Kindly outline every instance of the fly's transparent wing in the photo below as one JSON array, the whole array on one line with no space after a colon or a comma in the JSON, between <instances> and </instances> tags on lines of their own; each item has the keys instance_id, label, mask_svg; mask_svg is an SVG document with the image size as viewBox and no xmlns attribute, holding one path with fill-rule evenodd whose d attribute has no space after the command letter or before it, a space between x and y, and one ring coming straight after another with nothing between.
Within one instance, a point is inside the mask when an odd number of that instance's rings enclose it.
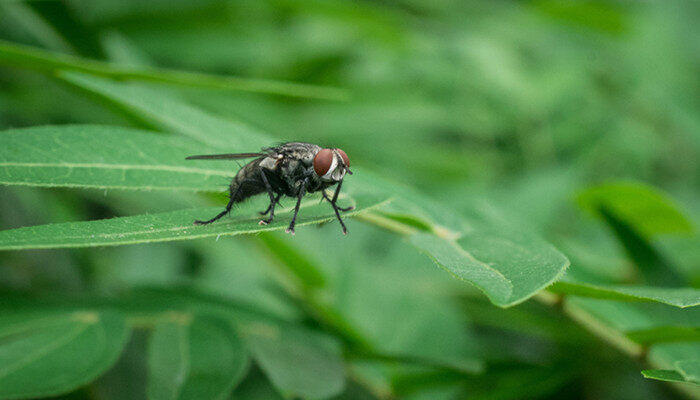
<instances>
[{"instance_id":1,"label":"fly's transparent wing","mask_svg":"<svg viewBox=\"0 0 700 400\"><path fill-rule=\"evenodd\" d=\"M257 157L264 156L264 153L231 153L229 154L221 154L201 155L197 155L186 157L187 160L219 160L244 159Z\"/></svg>"}]
</instances>

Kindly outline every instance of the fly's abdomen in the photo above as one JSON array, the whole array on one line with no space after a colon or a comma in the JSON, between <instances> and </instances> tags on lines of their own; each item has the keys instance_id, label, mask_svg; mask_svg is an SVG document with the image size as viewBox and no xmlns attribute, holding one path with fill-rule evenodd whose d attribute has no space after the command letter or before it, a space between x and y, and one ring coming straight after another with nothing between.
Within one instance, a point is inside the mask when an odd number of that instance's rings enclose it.
<instances>
[{"instance_id":1,"label":"fly's abdomen","mask_svg":"<svg viewBox=\"0 0 700 400\"><path fill-rule=\"evenodd\" d=\"M241 202L252 196L265 192L266 192L266 187L260 174L261 172L260 163L264 158L260 158L253 161L241 168L231 182L230 189L231 198L236 203Z\"/></svg>"}]
</instances>

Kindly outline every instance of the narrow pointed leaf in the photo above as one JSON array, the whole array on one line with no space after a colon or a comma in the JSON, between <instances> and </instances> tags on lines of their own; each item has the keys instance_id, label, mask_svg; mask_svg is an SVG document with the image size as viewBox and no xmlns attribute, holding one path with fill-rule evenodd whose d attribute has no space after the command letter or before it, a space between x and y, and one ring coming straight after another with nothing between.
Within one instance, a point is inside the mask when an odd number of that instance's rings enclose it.
<instances>
[{"instance_id":1,"label":"narrow pointed leaf","mask_svg":"<svg viewBox=\"0 0 700 400\"><path fill-rule=\"evenodd\" d=\"M195 141L180 137L117 127L68 125L27 128L0 132L0 142L4 143L0 148L0 184L19 185L148 190L157 189L223 191L238 167L235 163L207 163L186 161L185 157L194 153L211 151L211 149Z\"/></svg>"},{"instance_id":2,"label":"narrow pointed leaf","mask_svg":"<svg viewBox=\"0 0 700 400\"><path fill-rule=\"evenodd\" d=\"M232 120L219 118L179 100L171 94L166 94L150 88L134 84L128 84L80 73L68 72L63 72L58 75L69 83L102 97L161 130L180 133L198 141L216 147L217 153L230 152L255 152L266 146L274 145L274 140L268 136L242 123Z\"/></svg>"},{"instance_id":3,"label":"narrow pointed leaf","mask_svg":"<svg viewBox=\"0 0 700 400\"><path fill-rule=\"evenodd\" d=\"M193 220L209 218L221 211L220 207L203 208L101 220L43 225L0 231L0 250L69 247L86 247L194 239L224 235L247 234L271 230L281 230L286 228L290 222L293 210L292 206L277 210L274 223L267 225L259 225L260 217L254 204L248 203L234 210L232 214L215 223L204 226L194 226ZM336 218L329 204L319 202L318 198L308 198L303 201L296 225L301 226L331 221ZM345 201L356 205L355 210L343 214L346 218L386 201L384 196L358 191Z\"/></svg>"},{"instance_id":4,"label":"narrow pointed leaf","mask_svg":"<svg viewBox=\"0 0 700 400\"><path fill-rule=\"evenodd\" d=\"M177 85L275 94L294 97L302 97L339 100L347 97L347 93L341 89L288 82L221 76L192 72L163 69L148 69L119 65L47 51L37 48L4 41L0 41L0 64L16 67L30 69L49 74L62 70L69 70L118 79L157 82Z\"/></svg>"},{"instance_id":5,"label":"narrow pointed leaf","mask_svg":"<svg viewBox=\"0 0 700 400\"><path fill-rule=\"evenodd\" d=\"M642 375L646 378L658 380L662 381L673 382L688 383L685 379L681 374L674 370L654 369L641 370Z\"/></svg>"},{"instance_id":6,"label":"narrow pointed leaf","mask_svg":"<svg viewBox=\"0 0 700 400\"><path fill-rule=\"evenodd\" d=\"M643 329L627 332L625 336L638 343L648 345L650 344L670 342L700 342L700 327L684 326L671 325L669 326L663 326L647 329Z\"/></svg>"}]
</instances>

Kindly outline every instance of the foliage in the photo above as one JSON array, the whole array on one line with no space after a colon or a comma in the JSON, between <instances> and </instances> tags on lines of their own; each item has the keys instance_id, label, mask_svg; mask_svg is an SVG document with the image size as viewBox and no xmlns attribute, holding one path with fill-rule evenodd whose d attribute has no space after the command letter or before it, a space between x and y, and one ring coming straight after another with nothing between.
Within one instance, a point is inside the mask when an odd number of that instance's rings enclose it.
<instances>
[{"instance_id":1,"label":"foliage","mask_svg":"<svg viewBox=\"0 0 700 400\"><path fill-rule=\"evenodd\" d=\"M0 2L0 56L0 399L54 397L72 399L366 398L371 399L700 398L700 238L697 231L700 168L697 37L693 26L700 10L695 3L560 2L398 1L394 2L293 0L241 2L59 0ZM343 148L350 156L355 174L347 178L340 201L356 208L345 215L351 233L343 237L331 208L314 195L303 200L296 237L284 235L294 204L284 199L273 225L261 226L256 212L267 206L263 197L241 205L216 225L194 226L191 221L216 214L224 202L220 195L238 166L232 162L184 160L192 154L252 151L287 139Z\"/></svg>"}]
</instances>

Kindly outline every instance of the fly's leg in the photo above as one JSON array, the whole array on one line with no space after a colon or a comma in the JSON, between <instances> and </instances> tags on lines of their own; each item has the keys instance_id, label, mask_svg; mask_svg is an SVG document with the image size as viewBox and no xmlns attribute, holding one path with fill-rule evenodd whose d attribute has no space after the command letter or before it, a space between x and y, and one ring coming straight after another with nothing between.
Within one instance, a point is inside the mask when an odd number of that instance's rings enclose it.
<instances>
[{"instance_id":1,"label":"fly's leg","mask_svg":"<svg viewBox=\"0 0 700 400\"><path fill-rule=\"evenodd\" d=\"M336 188L335 192L332 199L328 199L324 191L324 196L333 206L334 204L334 209L336 209L345 212L353 210L355 208L354 206L346 207L347 208L337 206L337 201L342 185L343 181L341 180Z\"/></svg>"},{"instance_id":2,"label":"fly's leg","mask_svg":"<svg viewBox=\"0 0 700 400\"><path fill-rule=\"evenodd\" d=\"M264 216L270 211L272 207L272 203L269 204L267 208L263 211L259 212L260 215Z\"/></svg>"},{"instance_id":3,"label":"fly's leg","mask_svg":"<svg viewBox=\"0 0 700 400\"><path fill-rule=\"evenodd\" d=\"M220 213L213 218L209 220L203 221L199 220L195 220L194 223L196 225L206 225L214 222L221 218L230 212L235 201L234 200L236 193L234 192L232 187L229 188L230 193L229 201L225 208L225 210ZM240 189L240 185L236 188L236 192Z\"/></svg>"},{"instance_id":4,"label":"fly's leg","mask_svg":"<svg viewBox=\"0 0 700 400\"><path fill-rule=\"evenodd\" d=\"M266 225L272 222L274 216L274 212L275 206L279 201L281 194L275 195L262 168L260 168L259 171L262 179L265 185L267 191L270 198L270 204L267 209L260 214L264 215L269 212L269 218L259 221L259 225Z\"/></svg>"},{"instance_id":5,"label":"fly's leg","mask_svg":"<svg viewBox=\"0 0 700 400\"><path fill-rule=\"evenodd\" d=\"M322 197L330 203L341 226L343 234L347 235L347 229L340 215L340 211L346 212L354 209L355 207L353 206L345 208L340 207L337 205L337 201L342 185L342 179L338 184L338 185L332 198L329 198L325 191L322 191Z\"/></svg>"},{"instance_id":6,"label":"fly's leg","mask_svg":"<svg viewBox=\"0 0 700 400\"><path fill-rule=\"evenodd\" d=\"M263 211L259 212L260 215L264 216L269 213L272 208L272 203ZM280 200L282 196L281 192L280 194L277 195L275 199L275 203L281 205Z\"/></svg>"},{"instance_id":7,"label":"fly's leg","mask_svg":"<svg viewBox=\"0 0 700 400\"><path fill-rule=\"evenodd\" d=\"M309 179L305 178L299 190L298 198L295 207L294 215L290 224L286 230L286 233L295 234L295 226L296 220L300 207L302 199L305 194Z\"/></svg>"},{"instance_id":8,"label":"fly's leg","mask_svg":"<svg viewBox=\"0 0 700 400\"><path fill-rule=\"evenodd\" d=\"M336 205L332 200L332 199L328 198L325 192L322 192L322 194L325 199L329 201L329 202L332 206L336 216L341 226L343 234L347 236L347 229L340 215L340 211L344 211L344 210ZM352 209L354 207L352 207L348 209Z\"/></svg>"}]
</instances>

